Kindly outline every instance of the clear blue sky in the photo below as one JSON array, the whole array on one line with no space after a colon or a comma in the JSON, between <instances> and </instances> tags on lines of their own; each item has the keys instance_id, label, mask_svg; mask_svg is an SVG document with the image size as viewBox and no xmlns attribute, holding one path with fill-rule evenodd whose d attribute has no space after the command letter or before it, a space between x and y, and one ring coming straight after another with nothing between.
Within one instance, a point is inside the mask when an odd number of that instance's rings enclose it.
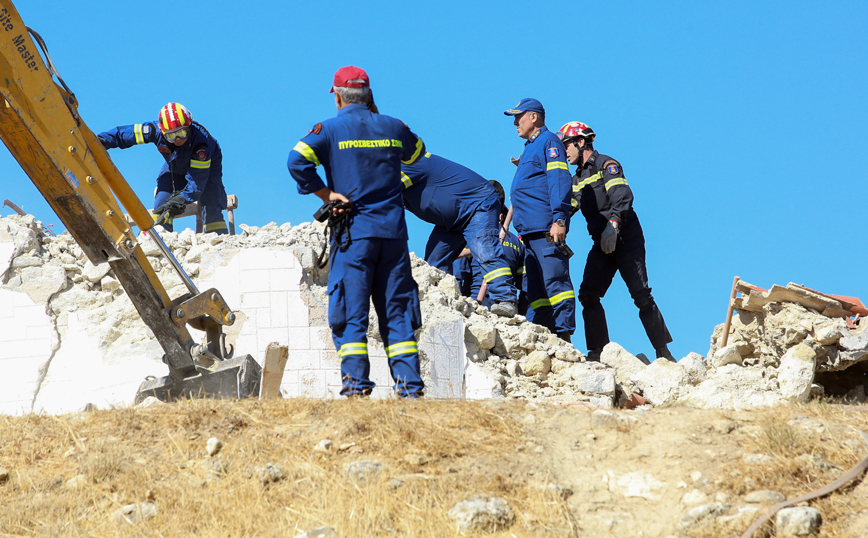
<instances>
[{"instance_id":1,"label":"clear blue sky","mask_svg":"<svg viewBox=\"0 0 868 538\"><path fill-rule=\"evenodd\" d=\"M425 140L428 149L509 186L515 170L508 158L519 155L524 144L503 112L528 95L543 101L552 131L571 120L587 122L597 133L596 148L622 162L647 240L647 263L653 292L674 337L673 354L706 353L714 325L723 322L733 275L763 287L792 281L829 293L868 297L867 259L861 214L865 207L868 134L868 5L863 1L685 2L285 2L43 2L16 1L24 22L43 35L57 68L80 101L81 116L94 131L155 119L161 106L170 101L183 102L222 144L226 190L240 198L236 221L253 225L310 221L319 199L299 196L285 166L288 152L312 125L336 113L329 89L335 69L351 64L366 68L381 112L402 119ZM603 302L608 314L611 338L635 353L653 354L623 281L618 277ZM6 150L0 150L0 193L57 230L63 226ZM151 145L109 153L146 205L151 203L161 157ZM571 264L574 286L578 289L590 240L578 218L567 241L576 253ZM430 226L408 214L412 250L422 255ZM580 315L575 346L585 349Z\"/></svg>"}]
</instances>

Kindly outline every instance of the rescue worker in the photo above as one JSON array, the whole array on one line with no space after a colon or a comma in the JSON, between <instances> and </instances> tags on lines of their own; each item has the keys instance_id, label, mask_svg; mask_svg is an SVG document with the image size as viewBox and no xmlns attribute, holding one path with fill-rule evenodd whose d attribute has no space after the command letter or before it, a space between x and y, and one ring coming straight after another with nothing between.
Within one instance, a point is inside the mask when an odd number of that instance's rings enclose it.
<instances>
[{"instance_id":1,"label":"rescue worker","mask_svg":"<svg viewBox=\"0 0 868 538\"><path fill-rule=\"evenodd\" d=\"M97 135L106 149L117 148L124 149L137 145L153 143L166 161L158 174L154 206L154 219L168 211L167 218L160 223L168 231L173 231L173 218L184 212L187 204L199 201L203 214L205 233L228 234L228 229L222 213L227 206L227 198L222 179L222 153L219 143L201 124L193 121L191 112L180 103L168 103L160 111L157 121L117 127Z\"/></svg>"},{"instance_id":2,"label":"rescue worker","mask_svg":"<svg viewBox=\"0 0 868 538\"><path fill-rule=\"evenodd\" d=\"M508 231L504 224L504 220L508 214L508 209L505 203L505 192L501 184L495 180L488 180L497 193L500 204L500 247L504 258L510 268L516 288L519 292L518 313L524 315L527 311L526 297L522 289L524 270L525 247L519 238ZM481 266L472 260L471 267L472 279L471 296L484 306L489 307L491 303L491 299L487 292L488 287L483 278L484 272Z\"/></svg>"},{"instance_id":3,"label":"rescue worker","mask_svg":"<svg viewBox=\"0 0 868 538\"><path fill-rule=\"evenodd\" d=\"M610 342L605 314L601 301L611 284L616 271L620 273L639 311L639 316L648 337L655 349L656 357L675 361L667 346L672 340L661 313L652 296L648 281L645 259L645 240L639 220L633 208L633 195L619 162L594 150L595 132L582 122L569 122L559 130L558 135L564 143L570 164L577 165L577 172L573 179L573 211L581 210L586 219L588 230L594 241L588 255L582 282L579 289L579 300L582 304L586 341L589 351L588 360L599 360L603 347Z\"/></svg>"},{"instance_id":4,"label":"rescue worker","mask_svg":"<svg viewBox=\"0 0 868 538\"><path fill-rule=\"evenodd\" d=\"M336 201L350 203L347 194L352 193L352 206L348 218L349 240L339 243L332 238L328 284L329 305L328 316L334 343L341 361L342 395L367 397L373 389L367 345L369 303L373 301L397 394L402 397L422 397L424 389L414 331L422 325L417 285L412 277L402 196L401 163L415 163L425 152L423 143L401 120L371 112L373 101L368 76L363 69L347 65L336 72L332 87L338 112L336 117L317 123L289 154L288 168L301 194L315 194L324 202ZM322 163L328 184L323 182L316 169ZM336 208L332 214L345 211Z\"/></svg>"},{"instance_id":5,"label":"rescue worker","mask_svg":"<svg viewBox=\"0 0 868 538\"><path fill-rule=\"evenodd\" d=\"M420 219L435 225L426 246L425 259L430 265L446 272L451 272L453 264L466 245L470 251L475 265L479 264L484 272L483 279L488 285L492 301L490 311L497 315L510 318L517 314L516 292L511 271L499 245L499 227L500 204L496 191L488 181L468 168L445 158L427 153L414 164L404 164L402 169L403 195L405 206Z\"/></svg>"},{"instance_id":6,"label":"rescue worker","mask_svg":"<svg viewBox=\"0 0 868 538\"><path fill-rule=\"evenodd\" d=\"M575 292L570 279L568 258L563 251L567 251L565 242L569 227L571 212L570 178L563 145L558 137L545 127L545 109L537 99L524 98L512 109L505 111L505 115L513 116L518 135L528 141L519 160L512 159L517 168L511 187L511 198L514 216L513 224L526 248L525 263L525 287L530 305L526 319L547 327L568 342L575 329Z\"/></svg>"}]
</instances>

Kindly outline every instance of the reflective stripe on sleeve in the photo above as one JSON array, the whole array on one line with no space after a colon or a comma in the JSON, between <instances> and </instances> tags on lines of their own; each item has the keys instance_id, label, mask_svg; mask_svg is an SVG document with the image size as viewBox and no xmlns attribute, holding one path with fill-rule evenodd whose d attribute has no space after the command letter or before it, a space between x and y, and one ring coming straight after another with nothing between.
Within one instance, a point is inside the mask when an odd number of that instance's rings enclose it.
<instances>
[{"instance_id":1,"label":"reflective stripe on sleeve","mask_svg":"<svg viewBox=\"0 0 868 538\"><path fill-rule=\"evenodd\" d=\"M142 129L144 125L140 124L135 124L134 126L135 140L137 145L145 143Z\"/></svg>"},{"instance_id":2,"label":"reflective stripe on sleeve","mask_svg":"<svg viewBox=\"0 0 868 538\"><path fill-rule=\"evenodd\" d=\"M338 351L338 356L341 360L345 357L349 355L368 355L367 343L363 342L358 342L356 343L351 343L343 344Z\"/></svg>"},{"instance_id":3,"label":"reflective stripe on sleeve","mask_svg":"<svg viewBox=\"0 0 868 538\"><path fill-rule=\"evenodd\" d=\"M546 170L549 171L557 169L569 170L567 165L566 162L558 161L552 161L554 162L549 162L548 161Z\"/></svg>"},{"instance_id":4,"label":"reflective stripe on sleeve","mask_svg":"<svg viewBox=\"0 0 868 538\"><path fill-rule=\"evenodd\" d=\"M573 191L576 192L598 180L602 179L603 175L601 171L583 180L577 185L573 185Z\"/></svg>"},{"instance_id":5,"label":"reflective stripe on sleeve","mask_svg":"<svg viewBox=\"0 0 868 538\"><path fill-rule=\"evenodd\" d=\"M575 290L570 290L558 294L550 298L544 298L536 300L531 303L531 308L535 310L541 307L546 306L552 306L561 302L568 299L575 299Z\"/></svg>"},{"instance_id":6,"label":"reflective stripe on sleeve","mask_svg":"<svg viewBox=\"0 0 868 538\"><path fill-rule=\"evenodd\" d=\"M511 276L511 272L509 267L503 267L494 270L484 275L484 280L487 284L497 278L505 276Z\"/></svg>"},{"instance_id":7,"label":"reflective stripe on sleeve","mask_svg":"<svg viewBox=\"0 0 868 538\"><path fill-rule=\"evenodd\" d=\"M415 162L419 157L421 153L424 148L424 144L421 138L417 138L416 148L415 151L409 160L405 161L401 161L405 164L411 164Z\"/></svg>"},{"instance_id":8,"label":"reflective stripe on sleeve","mask_svg":"<svg viewBox=\"0 0 868 538\"><path fill-rule=\"evenodd\" d=\"M411 179L407 174L402 171L401 174L401 180L404 185L404 189L408 188L413 185L413 183Z\"/></svg>"},{"instance_id":9,"label":"reflective stripe on sleeve","mask_svg":"<svg viewBox=\"0 0 868 538\"><path fill-rule=\"evenodd\" d=\"M517 271L517 274L522 275L524 275L526 271L525 270L525 266L521 266Z\"/></svg>"},{"instance_id":10,"label":"reflective stripe on sleeve","mask_svg":"<svg viewBox=\"0 0 868 538\"><path fill-rule=\"evenodd\" d=\"M315 166L319 166L321 164L314 151L310 146L303 142L299 141L293 149L299 153L309 161L313 163Z\"/></svg>"},{"instance_id":11,"label":"reflective stripe on sleeve","mask_svg":"<svg viewBox=\"0 0 868 538\"><path fill-rule=\"evenodd\" d=\"M206 161L191 160L190 163L191 168L204 169L210 168L211 161L210 159Z\"/></svg>"},{"instance_id":12,"label":"reflective stripe on sleeve","mask_svg":"<svg viewBox=\"0 0 868 538\"><path fill-rule=\"evenodd\" d=\"M405 341L386 347L387 357L390 358L403 354L414 353L418 353L417 341Z\"/></svg>"},{"instance_id":13,"label":"reflective stripe on sleeve","mask_svg":"<svg viewBox=\"0 0 868 538\"><path fill-rule=\"evenodd\" d=\"M628 184L625 178L614 178L606 183L605 186L606 191L610 190L613 187L617 185L628 185Z\"/></svg>"}]
</instances>

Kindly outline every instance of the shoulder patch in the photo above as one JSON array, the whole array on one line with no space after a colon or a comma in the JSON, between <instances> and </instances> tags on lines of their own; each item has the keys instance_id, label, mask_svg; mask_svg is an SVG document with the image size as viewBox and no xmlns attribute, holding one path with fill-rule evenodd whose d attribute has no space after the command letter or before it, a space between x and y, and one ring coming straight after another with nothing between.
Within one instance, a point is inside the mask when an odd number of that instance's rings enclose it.
<instances>
[{"instance_id":1,"label":"shoulder patch","mask_svg":"<svg viewBox=\"0 0 868 538\"><path fill-rule=\"evenodd\" d=\"M611 175L615 175L619 174L620 170L619 166L616 164L611 164L606 167L607 174L608 173Z\"/></svg>"},{"instance_id":2,"label":"shoulder patch","mask_svg":"<svg viewBox=\"0 0 868 538\"><path fill-rule=\"evenodd\" d=\"M312 134L311 133L319 135L321 133L322 129L322 123L318 123L311 129L310 129L308 134Z\"/></svg>"},{"instance_id":3,"label":"shoulder patch","mask_svg":"<svg viewBox=\"0 0 868 538\"><path fill-rule=\"evenodd\" d=\"M207 153L205 149L206 148L201 148L197 150L196 155L197 159L200 161L206 161L207 159Z\"/></svg>"},{"instance_id":4,"label":"shoulder patch","mask_svg":"<svg viewBox=\"0 0 868 538\"><path fill-rule=\"evenodd\" d=\"M148 135L150 132L150 126L146 124L142 126L142 132L144 135Z\"/></svg>"},{"instance_id":5,"label":"shoulder patch","mask_svg":"<svg viewBox=\"0 0 868 538\"><path fill-rule=\"evenodd\" d=\"M549 158L554 159L558 157L559 156L559 152L557 148L555 147L552 147L548 148L548 154Z\"/></svg>"},{"instance_id":6,"label":"shoulder patch","mask_svg":"<svg viewBox=\"0 0 868 538\"><path fill-rule=\"evenodd\" d=\"M171 150L166 146L161 145L159 146L158 147L158 151L162 153L167 154L171 152Z\"/></svg>"}]
</instances>

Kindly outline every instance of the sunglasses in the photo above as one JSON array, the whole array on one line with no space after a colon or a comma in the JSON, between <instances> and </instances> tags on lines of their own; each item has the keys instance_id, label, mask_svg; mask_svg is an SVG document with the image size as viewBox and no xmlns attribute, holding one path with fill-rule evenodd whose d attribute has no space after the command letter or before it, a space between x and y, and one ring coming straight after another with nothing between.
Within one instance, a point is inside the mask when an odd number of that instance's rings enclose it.
<instances>
[{"instance_id":1,"label":"sunglasses","mask_svg":"<svg viewBox=\"0 0 868 538\"><path fill-rule=\"evenodd\" d=\"M187 139L189 135L189 127L182 127L174 130L165 132L163 135L166 140L171 143L178 139Z\"/></svg>"}]
</instances>

